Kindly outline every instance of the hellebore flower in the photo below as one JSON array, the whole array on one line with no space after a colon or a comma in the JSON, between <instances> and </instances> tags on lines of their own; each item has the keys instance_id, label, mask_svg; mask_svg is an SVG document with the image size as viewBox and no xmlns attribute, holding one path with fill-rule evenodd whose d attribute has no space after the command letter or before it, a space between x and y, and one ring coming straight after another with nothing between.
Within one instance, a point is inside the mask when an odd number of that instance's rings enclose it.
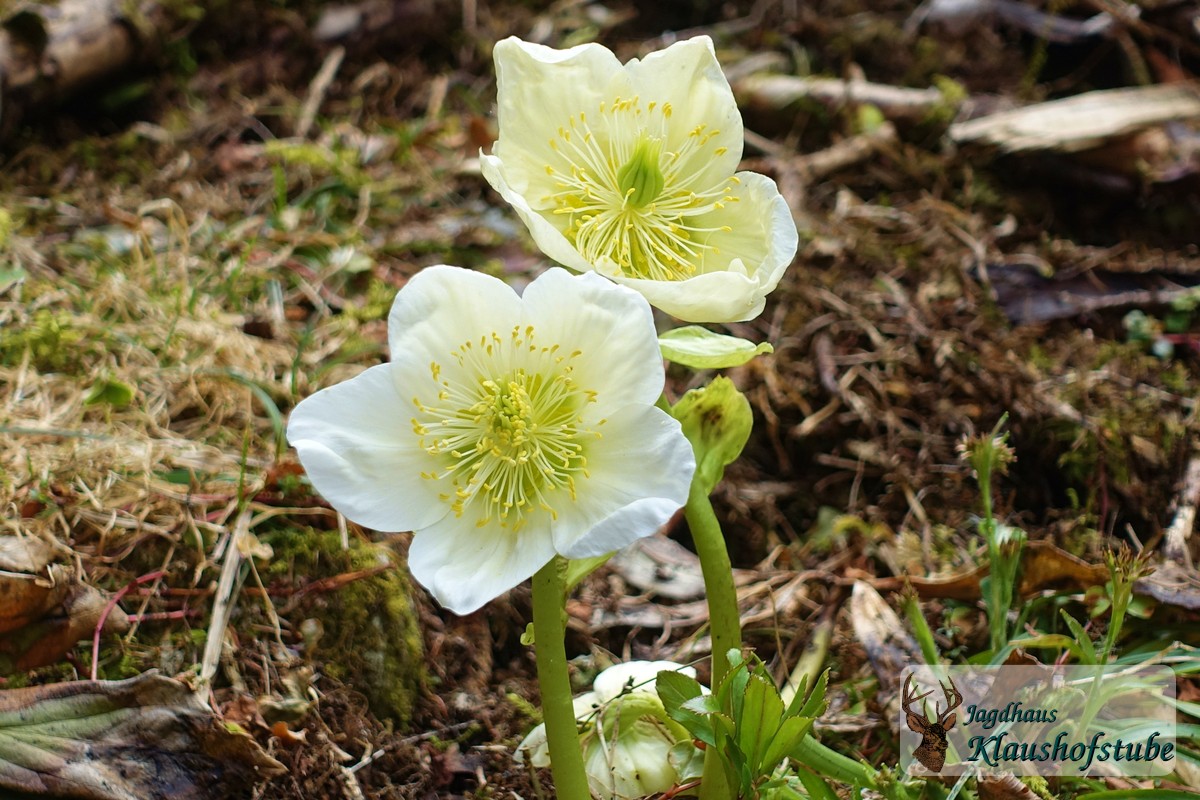
<instances>
[{"instance_id":1,"label":"hellebore flower","mask_svg":"<svg viewBox=\"0 0 1200 800\"><path fill-rule=\"evenodd\" d=\"M379 531L414 531L408 562L413 575L442 605L460 614L469 613L532 575L557 554L579 559L611 552L655 531L686 501L695 456L676 421L653 405L663 389L664 373L649 305L638 294L591 275L576 276L552 268L531 283L521 297L499 279L456 267L437 266L420 271L397 295L388 322L391 360L304 399L292 413L287 432L315 488L350 520Z\"/></svg>"},{"instance_id":2,"label":"hellebore flower","mask_svg":"<svg viewBox=\"0 0 1200 800\"><path fill-rule=\"evenodd\" d=\"M690 744L690 736L683 727L669 718L655 690L657 673L666 670L676 670L694 678L695 670L670 661L634 661L615 665L601 672L593 681L593 690L573 699L576 716L583 726L581 741L590 786L595 797L631 800L667 791L681 779L681 772L698 768L702 757ZM516 757L519 762L527 759L533 767L548 767L550 762L544 725L539 725L519 744Z\"/></svg>"},{"instance_id":3,"label":"hellebore flower","mask_svg":"<svg viewBox=\"0 0 1200 800\"><path fill-rule=\"evenodd\" d=\"M610 50L593 43L561 51L509 37L495 45L500 133L491 155L481 154L482 174L516 211L545 255L577 271L596 271L643 294L653 305L680 319L693 322L722 322L752 319L762 311L766 295L776 287L795 254L799 237L789 209L771 179L753 172L734 173L742 155L743 129L740 113L709 38L701 35L622 65Z\"/></svg>"}]
</instances>

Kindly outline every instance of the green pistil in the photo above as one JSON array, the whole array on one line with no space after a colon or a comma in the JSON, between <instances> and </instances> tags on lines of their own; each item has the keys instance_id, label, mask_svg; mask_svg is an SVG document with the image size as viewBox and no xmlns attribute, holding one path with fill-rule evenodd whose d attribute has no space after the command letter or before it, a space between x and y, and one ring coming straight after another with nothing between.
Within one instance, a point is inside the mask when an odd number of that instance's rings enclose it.
<instances>
[{"instance_id":1,"label":"green pistil","mask_svg":"<svg viewBox=\"0 0 1200 800\"><path fill-rule=\"evenodd\" d=\"M659 197L665 185L665 178L659 166L661 150L661 141L643 135L638 141L633 154L627 163L620 168L617 175L619 189L629 207L639 209L645 207Z\"/></svg>"}]
</instances>

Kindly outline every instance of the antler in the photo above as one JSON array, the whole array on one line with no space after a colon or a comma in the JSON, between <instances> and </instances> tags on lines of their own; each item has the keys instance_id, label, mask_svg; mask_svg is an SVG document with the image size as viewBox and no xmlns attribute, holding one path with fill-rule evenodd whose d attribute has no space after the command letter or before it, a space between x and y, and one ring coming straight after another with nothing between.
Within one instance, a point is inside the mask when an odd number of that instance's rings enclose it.
<instances>
[{"instance_id":1,"label":"antler","mask_svg":"<svg viewBox=\"0 0 1200 800\"><path fill-rule=\"evenodd\" d=\"M923 709L914 712L910 705L932 694L932 690L920 695L915 695L915 690L912 685L914 678L914 674L910 673L904 684L902 696L902 709L910 719L910 728L917 732L919 728L913 727L913 720L920 720L928 723Z\"/></svg>"},{"instance_id":2,"label":"antler","mask_svg":"<svg viewBox=\"0 0 1200 800\"><path fill-rule=\"evenodd\" d=\"M949 681L949 687L944 683L939 682L948 705L944 711L938 712L935 705L935 712L937 715L937 723L944 726L947 719L951 712L961 705L964 698L954 685L953 681Z\"/></svg>"}]
</instances>

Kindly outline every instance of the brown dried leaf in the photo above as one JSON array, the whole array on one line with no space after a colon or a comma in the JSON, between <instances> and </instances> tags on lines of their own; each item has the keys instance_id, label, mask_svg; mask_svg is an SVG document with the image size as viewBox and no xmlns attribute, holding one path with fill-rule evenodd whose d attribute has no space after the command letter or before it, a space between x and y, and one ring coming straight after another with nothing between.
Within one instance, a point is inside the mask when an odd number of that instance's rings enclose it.
<instances>
[{"instance_id":1,"label":"brown dried leaf","mask_svg":"<svg viewBox=\"0 0 1200 800\"><path fill-rule=\"evenodd\" d=\"M1085 590L1093 586L1102 585L1110 578L1107 566L1090 564L1048 542L1028 541L1022 552L1022 562L1018 591L1021 596L1027 596L1046 589L1055 588ZM978 600L981 596L980 580L989 574L989 565L985 563L972 570L949 578L932 579L909 576L903 579L887 579L874 582L875 587L882 589L899 589L906 580L922 598L948 598L966 601Z\"/></svg>"},{"instance_id":2,"label":"brown dried leaf","mask_svg":"<svg viewBox=\"0 0 1200 800\"><path fill-rule=\"evenodd\" d=\"M50 563L53 554L49 545L37 538L6 535L0 537L0 675L26 670L56 662L80 640L92 636L107 604L108 595L80 582L78 577L70 568ZM122 632L128 628L128 618L119 608L113 608L105 619L104 632Z\"/></svg>"},{"instance_id":3,"label":"brown dried leaf","mask_svg":"<svg viewBox=\"0 0 1200 800\"><path fill-rule=\"evenodd\" d=\"M243 794L247 786L263 778L282 772L284 767L264 752L252 738L221 723L187 684L150 673L124 681L88 681L40 686L0 692L0 796L71 798L77 800L210 800Z\"/></svg>"},{"instance_id":4,"label":"brown dried leaf","mask_svg":"<svg viewBox=\"0 0 1200 800\"><path fill-rule=\"evenodd\" d=\"M57 662L78 642L92 637L108 603L108 595L90 586L74 582L65 585L66 595L56 609L42 617L0 638L0 674L25 671ZM128 616L115 605L104 619L103 633L121 633L129 629Z\"/></svg>"},{"instance_id":5,"label":"brown dried leaf","mask_svg":"<svg viewBox=\"0 0 1200 800\"><path fill-rule=\"evenodd\" d=\"M66 570L50 566L52 554L49 546L41 540L29 537L6 535L0 537L0 634L18 629L40 618L61 603L67 592L69 575Z\"/></svg>"}]
</instances>

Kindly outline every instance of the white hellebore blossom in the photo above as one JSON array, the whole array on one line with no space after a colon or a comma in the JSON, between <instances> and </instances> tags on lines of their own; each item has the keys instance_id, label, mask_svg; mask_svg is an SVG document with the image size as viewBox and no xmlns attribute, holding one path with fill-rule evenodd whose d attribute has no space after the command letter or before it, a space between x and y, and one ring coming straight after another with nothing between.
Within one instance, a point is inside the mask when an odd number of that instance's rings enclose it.
<instances>
[{"instance_id":1,"label":"white hellebore blossom","mask_svg":"<svg viewBox=\"0 0 1200 800\"><path fill-rule=\"evenodd\" d=\"M582 724L581 743L590 787L594 796L608 800L634 800L665 792L681 780L681 773L699 770L703 755L690 744L690 736L683 727L669 718L656 692L656 677L659 672L675 670L694 678L696 670L670 661L633 661L615 665L601 672L593 681L593 690L574 698L576 719ZM518 746L516 758L538 768L547 767L551 764L544 725L538 725Z\"/></svg>"},{"instance_id":2,"label":"white hellebore blossom","mask_svg":"<svg viewBox=\"0 0 1200 800\"><path fill-rule=\"evenodd\" d=\"M693 322L728 322L755 318L795 255L799 237L789 210L773 181L757 173L735 172L743 151L743 125L736 102L708 37L698 36L622 65L610 50L592 43L561 51L509 37L494 48L498 87L499 138L491 155L481 155L482 173L525 222L539 248L558 262L578 271L594 270L641 293L654 305L680 319Z\"/></svg>"},{"instance_id":3,"label":"white hellebore blossom","mask_svg":"<svg viewBox=\"0 0 1200 800\"><path fill-rule=\"evenodd\" d=\"M663 390L664 373L650 307L640 295L592 275L575 276L552 268L528 285L521 297L499 279L456 267L438 266L418 272L398 294L387 321L391 360L304 399L292 412L287 432L315 488L350 520L379 531L414 531L408 561L412 574L444 607L467 614L534 574L557 554L575 559L606 554L654 532L685 502L694 467L693 451L675 420L654 405Z\"/></svg>"}]
</instances>

